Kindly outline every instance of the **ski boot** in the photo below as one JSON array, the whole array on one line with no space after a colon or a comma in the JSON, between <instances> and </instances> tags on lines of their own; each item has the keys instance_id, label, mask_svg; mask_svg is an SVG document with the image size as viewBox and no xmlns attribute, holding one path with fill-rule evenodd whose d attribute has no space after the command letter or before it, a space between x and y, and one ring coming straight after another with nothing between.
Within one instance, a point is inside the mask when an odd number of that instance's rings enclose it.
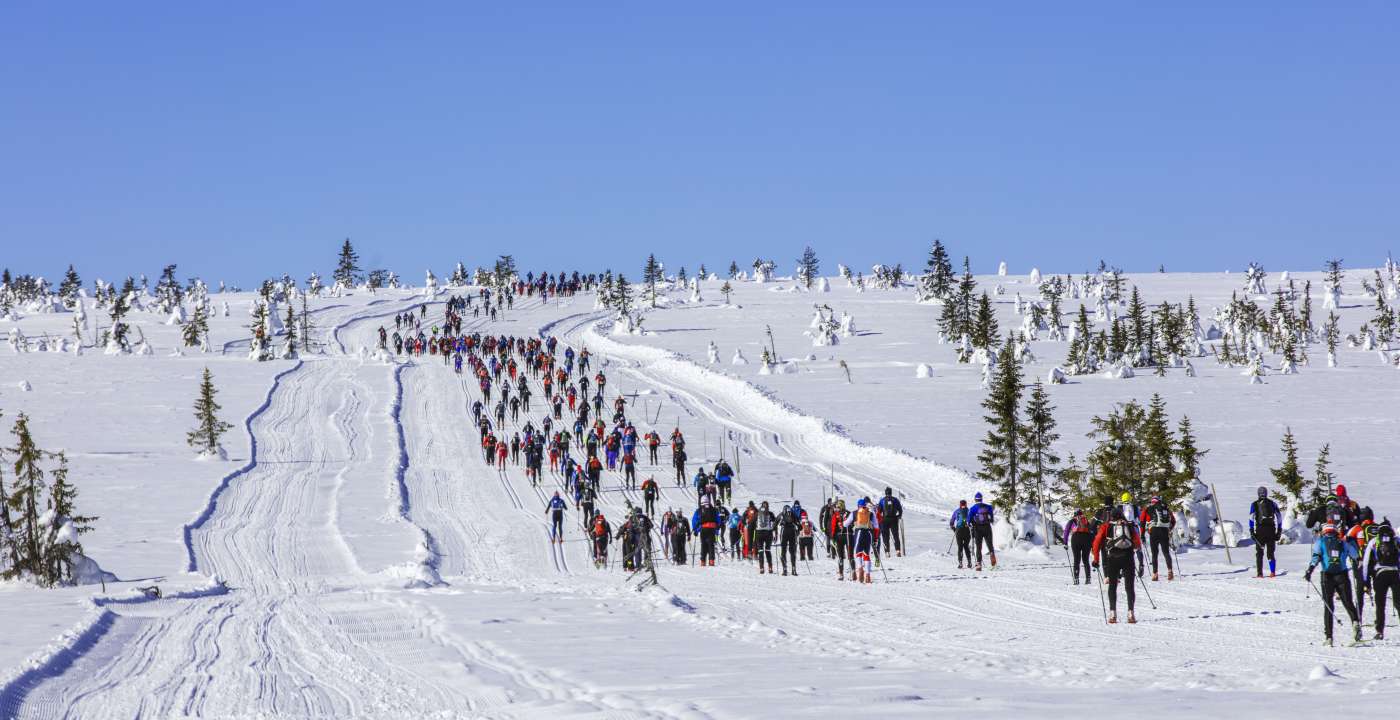
<instances>
[{"instance_id":1,"label":"ski boot","mask_svg":"<svg viewBox=\"0 0 1400 720\"><path fill-rule=\"evenodd\" d=\"M1169 581L1173 581L1174 579L1174 574L1173 570L1168 569L1167 580Z\"/></svg>"},{"instance_id":2,"label":"ski boot","mask_svg":"<svg viewBox=\"0 0 1400 720\"><path fill-rule=\"evenodd\" d=\"M1137 622L1134 612L1130 610L1127 615L1127 624L1136 624Z\"/></svg>"},{"instance_id":3,"label":"ski boot","mask_svg":"<svg viewBox=\"0 0 1400 720\"><path fill-rule=\"evenodd\" d=\"M1117 624L1118 620L1116 611L1111 611L1108 617L1107 623L1111 624Z\"/></svg>"},{"instance_id":4,"label":"ski boot","mask_svg":"<svg viewBox=\"0 0 1400 720\"><path fill-rule=\"evenodd\" d=\"M1374 634L1373 640L1378 641L1384 641L1384 635L1383 631L1379 630Z\"/></svg>"},{"instance_id":5,"label":"ski boot","mask_svg":"<svg viewBox=\"0 0 1400 720\"><path fill-rule=\"evenodd\" d=\"M1330 635L1325 637L1323 644L1327 647L1333 647L1334 643L1333 639Z\"/></svg>"},{"instance_id":6,"label":"ski boot","mask_svg":"<svg viewBox=\"0 0 1400 720\"><path fill-rule=\"evenodd\" d=\"M1078 576L1075 576L1073 582L1074 586L1078 586L1080 583Z\"/></svg>"},{"instance_id":7,"label":"ski boot","mask_svg":"<svg viewBox=\"0 0 1400 720\"><path fill-rule=\"evenodd\" d=\"M1358 643L1362 641L1362 631L1360 623L1353 623L1353 630L1354 642Z\"/></svg>"},{"instance_id":8,"label":"ski boot","mask_svg":"<svg viewBox=\"0 0 1400 720\"><path fill-rule=\"evenodd\" d=\"M782 571L782 576L786 576L788 575L788 571L786 567L785 565Z\"/></svg>"},{"instance_id":9,"label":"ski boot","mask_svg":"<svg viewBox=\"0 0 1400 720\"><path fill-rule=\"evenodd\" d=\"M838 579L839 581L843 581L845 580L844 571L842 570L838 570Z\"/></svg>"},{"instance_id":10,"label":"ski boot","mask_svg":"<svg viewBox=\"0 0 1400 720\"><path fill-rule=\"evenodd\" d=\"M964 567L961 561L959 561L958 568L959 570L964 569Z\"/></svg>"},{"instance_id":11,"label":"ski boot","mask_svg":"<svg viewBox=\"0 0 1400 720\"><path fill-rule=\"evenodd\" d=\"M1151 580L1155 582L1159 580L1159 576L1157 572L1154 572L1151 577Z\"/></svg>"},{"instance_id":12,"label":"ski boot","mask_svg":"<svg viewBox=\"0 0 1400 720\"><path fill-rule=\"evenodd\" d=\"M981 572L980 571L982 570L982 566L979 562L975 567L975 571Z\"/></svg>"}]
</instances>

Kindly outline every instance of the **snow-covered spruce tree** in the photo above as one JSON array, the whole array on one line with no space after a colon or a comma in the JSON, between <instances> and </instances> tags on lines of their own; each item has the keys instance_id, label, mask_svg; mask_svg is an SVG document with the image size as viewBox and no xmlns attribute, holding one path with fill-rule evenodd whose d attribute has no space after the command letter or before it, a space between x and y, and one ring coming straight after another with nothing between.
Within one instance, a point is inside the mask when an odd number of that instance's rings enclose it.
<instances>
[{"instance_id":1,"label":"snow-covered spruce tree","mask_svg":"<svg viewBox=\"0 0 1400 720\"><path fill-rule=\"evenodd\" d=\"M374 269L369 272L366 279L366 285L369 290L374 291L384 287L387 279L388 271L384 269Z\"/></svg>"},{"instance_id":2,"label":"snow-covered spruce tree","mask_svg":"<svg viewBox=\"0 0 1400 720\"><path fill-rule=\"evenodd\" d=\"M1087 436L1098 441L1086 458L1089 466L1091 488L1095 496L1112 503L1121 493L1128 492L1139 498L1143 492L1142 473L1146 462L1140 438L1140 432L1145 412L1134 399L1115 407L1107 417L1095 417L1090 420L1093 429Z\"/></svg>"},{"instance_id":3,"label":"snow-covered spruce tree","mask_svg":"<svg viewBox=\"0 0 1400 720\"><path fill-rule=\"evenodd\" d=\"M701 281L709 280L709 272L704 263L701 263L696 278Z\"/></svg>"},{"instance_id":4,"label":"snow-covered spruce tree","mask_svg":"<svg viewBox=\"0 0 1400 720\"><path fill-rule=\"evenodd\" d=\"M163 314L171 314L183 299L183 289L175 277L176 265L171 264L164 267L156 287L157 308Z\"/></svg>"},{"instance_id":5,"label":"snow-covered spruce tree","mask_svg":"<svg viewBox=\"0 0 1400 720\"><path fill-rule=\"evenodd\" d=\"M1382 349L1389 349L1389 344L1394 336L1394 319L1386 301L1385 292L1376 292L1376 304L1375 313L1371 323L1374 327L1376 337Z\"/></svg>"},{"instance_id":6,"label":"snow-covered spruce tree","mask_svg":"<svg viewBox=\"0 0 1400 720\"><path fill-rule=\"evenodd\" d=\"M195 305L191 318L185 325L182 331L183 340L185 347L203 347L208 333L208 318L204 303L200 303Z\"/></svg>"},{"instance_id":7,"label":"snow-covered spruce tree","mask_svg":"<svg viewBox=\"0 0 1400 720\"><path fill-rule=\"evenodd\" d=\"M801 256L798 260L797 271L797 279L802 282L805 288L810 289L819 273L820 264L817 255L811 246L806 246Z\"/></svg>"},{"instance_id":8,"label":"snow-covered spruce tree","mask_svg":"<svg viewBox=\"0 0 1400 720\"><path fill-rule=\"evenodd\" d=\"M990 353L994 351L999 334L998 324L988 294L984 292L978 301L976 316L969 333L973 347L983 349Z\"/></svg>"},{"instance_id":9,"label":"snow-covered spruce tree","mask_svg":"<svg viewBox=\"0 0 1400 720\"><path fill-rule=\"evenodd\" d=\"M187 433L187 441L190 446L196 449L201 457L224 457L224 452L220 441L224 433L231 429L232 425L218 418L218 412L222 407L215 401L216 391L210 370L206 367L203 372L198 396L194 404L196 423L195 429Z\"/></svg>"},{"instance_id":10,"label":"snow-covered spruce tree","mask_svg":"<svg viewBox=\"0 0 1400 720\"><path fill-rule=\"evenodd\" d=\"M624 316L628 316L633 308L633 293L630 284L623 274L619 274L614 282L612 296L611 306Z\"/></svg>"},{"instance_id":11,"label":"snow-covered spruce tree","mask_svg":"<svg viewBox=\"0 0 1400 720\"><path fill-rule=\"evenodd\" d=\"M684 286L688 281L688 276L685 267L681 265L676 277L676 284L679 286Z\"/></svg>"},{"instance_id":12,"label":"snow-covered spruce tree","mask_svg":"<svg viewBox=\"0 0 1400 720\"><path fill-rule=\"evenodd\" d=\"M1260 295L1267 293L1264 282L1266 277L1266 273L1262 265L1256 262L1252 262L1248 264L1245 275L1245 293Z\"/></svg>"},{"instance_id":13,"label":"snow-covered spruce tree","mask_svg":"<svg viewBox=\"0 0 1400 720\"><path fill-rule=\"evenodd\" d=\"M7 531L5 538L11 558L11 567L2 574L5 579L28 577L48 587L71 579L71 554L77 546L75 538L92 519L72 516L72 500L75 493L67 483L67 463L63 454L43 451L34 441L29 429L27 415L20 414L12 430L16 444L5 452L14 475L9 494L5 498ZM45 465L51 462L57 463L49 472L61 494L55 509L53 496L45 500ZM57 542L60 532L66 529L63 543ZM69 512L43 512L47 505L48 510L65 510ZM65 526L75 521L78 526L71 528Z\"/></svg>"},{"instance_id":14,"label":"snow-covered spruce tree","mask_svg":"<svg viewBox=\"0 0 1400 720\"><path fill-rule=\"evenodd\" d=\"M739 272L739 267L736 261L732 260L728 269L728 279L731 280L737 279Z\"/></svg>"},{"instance_id":15,"label":"snow-covered spruce tree","mask_svg":"<svg viewBox=\"0 0 1400 720\"><path fill-rule=\"evenodd\" d=\"M284 321L285 336L284 345L278 357L282 359L293 359L297 358L297 352L298 340L296 315L292 304L288 302L286 314Z\"/></svg>"},{"instance_id":16,"label":"snow-covered spruce tree","mask_svg":"<svg viewBox=\"0 0 1400 720\"><path fill-rule=\"evenodd\" d=\"M1071 513L1080 509L1089 510L1099 504L1089 487L1087 472L1072 452L1066 459L1064 467L1055 473L1049 493L1052 501L1058 509Z\"/></svg>"},{"instance_id":17,"label":"snow-covered spruce tree","mask_svg":"<svg viewBox=\"0 0 1400 720\"><path fill-rule=\"evenodd\" d=\"M336 283L344 288L351 288L359 283L361 269L358 263L359 257L348 237L342 245L333 277Z\"/></svg>"},{"instance_id":18,"label":"snow-covered spruce tree","mask_svg":"<svg viewBox=\"0 0 1400 720\"><path fill-rule=\"evenodd\" d=\"M663 279L661 267L657 261L654 254L649 254L644 266L642 282L646 287L646 299L652 308L656 308L657 290L657 283Z\"/></svg>"},{"instance_id":19,"label":"snow-covered spruce tree","mask_svg":"<svg viewBox=\"0 0 1400 720\"><path fill-rule=\"evenodd\" d=\"M983 442L983 447L978 457L980 468L977 474L978 478L995 484L995 505L1009 514L1026 500L1021 474L1020 421L1020 406L1023 387L1020 366L1016 356L1013 337L1008 336L998 355L988 395L981 405L987 412L983 420L990 426Z\"/></svg>"},{"instance_id":20,"label":"snow-covered spruce tree","mask_svg":"<svg viewBox=\"0 0 1400 720\"><path fill-rule=\"evenodd\" d=\"M75 559L83 556L83 549L78 538L92 530L92 525L99 517L77 515L74 505L78 491L68 480L68 467L65 453L59 452L51 455L58 463L51 473L53 481L49 494L48 534L45 570L50 584L70 584L74 582L73 569Z\"/></svg>"},{"instance_id":21,"label":"snow-covered spruce tree","mask_svg":"<svg viewBox=\"0 0 1400 720\"><path fill-rule=\"evenodd\" d=\"M109 312L110 327L108 331L105 350L108 354L129 353L130 347L127 338L129 327L125 321L125 317L130 309L129 299L130 294L124 291L115 296L110 303ZM132 280L128 278L128 284Z\"/></svg>"},{"instance_id":22,"label":"snow-covered spruce tree","mask_svg":"<svg viewBox=\"0 0 1400 720\"><path fill-rule=\"evenodd\" d=\"M250 347L250 359L264 361L272 359L269 350L270 345L269 316L269 308L266 301L259 299L254 301L252 316L253 320L249 327L251 332Z\"/></svg>"},{"instance_id":23,"label":"snow-covered spruce tree","mask_svg":"<svg viewBox=\"0 0 1400 720\"><path fill-rule=\"evenodd\" d=\"M726 280L719 290L724 296L726 305L730 305L730 296L733 290L732 286L728 280Z\"/></svg>"},{"instance_id":24,"label":"snow-covered spruce tree","mask_svg":"<svg viewBox=\"0 0 1400 720\"><path fill-rule=\"evenodd\" d=\"M1340 339L1339 318L1335 312L1329 312L1328 320L1324 327L1323 336L1327 347L1328 367L1337 367L1336 354L1337 345Z\"/></svg>"},{"instance_id":25,"label":"snow-covered spruce tree","mask_svg":"<svg viewBox=\"0 0 1400 720\"><path fill-rule=\"evenodd\" d=\"M517 273L516 264L512 255L507 254L499 256L494 266L494 278L496 287L503 288L512 283Z\"/></svg>"},{"instance_id":26,"label":"snow-covered spruce tree","mask_svg":"<svg viewBox=\"0 0 1400 720\"><path fill-rule=\"evenodd\" d=\"M306 282L306 293L318 298L325 288L318 273L311 273Z\"/></svg>"},{"instance_id":27,"label":"snow-covered spruce tree","mask_svg":"<svg viewBox=\"0 0 1400 720\"><path fill-rule=\"evenodd\" d=\"M1330 259L1324 263L1324 309L1336 309L1340 300L1342 292L1341 288L1345 275L1342 265L1343 259Z\"/></svg>"},{"instance_id":28,"label":"snow-covered spruce tree","mask_svg":"<svg viewBox=\"0 0 1400 720\"><path fill-rule=\"evenodd\" d=\"M1330 471L1330 444L1324 444L1319 451L1315 464L1313 483L1309 493L1309 508L1318 507L1325 503L1326 498L1334 494L1335 474Z\"/></svg>"},{"instance_id":29,"label":"snow-covered spruce tree","mask_svg":"<svg viewBox=\"0 0 1400 720\"><path fill-rule=\"evenodd\" d=\"M1200 460L1210 451L1199 449L1190 418L1184 415L1178 424L1174 446L1172 452L1176 470L1171 489L1162 494L1165 502L1169 497L1173 504L1189 499L1200 474Z\"/></svg>"},{"instance_id":30,"label":"snow-covered spruce tree","mask_svg":"<svg viewBox=\"0 0 1400 720\"><path fill-rule=\"evenodd\" d=\"M303 293L301 297L302 306L299 318L300 322L300 331L299 335L302 343L302 352L308 354L313 353L313 347L311 338L314 328L308 308L307 294Z\"/></svg>"},{"instance_id":31,"label":"snow-covered spruce tree","mask_svg":"<svg viewBox=\"0 0 1400 720\"><path fill-rule=\"evenodd\" d=\"M954 276L949 256L940 239L935 239L926 264L926 270L920 284L920 299L926 300L931 299L946 300L952 292L954 284Z\"/></svg>"},{"instance_id":32,"label":"snow-covered spruce tree","mask_svg":"<svg viewBox=\"0 0 1400 720\"><path fill-rule=\"evenodd\" d=\"M468 285L468 275L463 263L459 261L456 264L454 269L449 278L449 284L453 287L462 287Z\"/></svg>"},{"instance_id":33,"label":"snow-covered spruce tree","mask_svg":"<svg viewBox=\"0 0 1400 720\"><path fill-rule=\"evenodd\" d=\"M1139 434L1143 452L1142 482L1145 494L1160 496L1170 507L1175 495L1182 490L1175 487L1176 471L1174 464L1175 439L1170 428L1164 401L1159 394L1154 393L1149 403Z\"/></svg>"},{"instance_id":34,"label":"snow-covered spruce tree","mask_svg":"<svg viewBox=\"0 0 1400 720\"><path fill-rule=\"evenodd\" d=\"M1046 494L1047 485L1052 485L1057 474L1060 460L1053 447L1060 437L1055 431L1056 423L1053 414L1055 408L1050 404L1048 395L1040 382L1036 382L1031 388L1025 411L1025 420L1020 429L1021 439L1021 456L1020 463L1022 478L1027 489L1034 489L1036 506L1047 509L1050 501Z\"/></svg>"},{"instance_id":35,"label":"snow-covered spruce tree","mask_svg":"<svg viewBox=\"0 0 1400 720\"><path fill-rule=\"evenodd\" d=\"M60 284L58 293L62 302L65 307L71 310L75 307L79 299L79 293L82 286L81 279L71 263L68 267L63 280Z\"/></svg>"},{"instance_id":36,"label":"snow-covered spruce tree","mask_svg":"<svg viewBox=\"0 0 1400 720\"><path fill-rule=\"evenodd\" d=\"M1278 468L1269 468L1271 473L1282 490L1282 494L1274 494L1280 500L1286 500L1290 497L1295 498L1303 498L1306 481L1298 466L1298 450L1296 441L1290 427L1286 427L1282 440L1283 462Z\"/></svg>"}]
</instances>

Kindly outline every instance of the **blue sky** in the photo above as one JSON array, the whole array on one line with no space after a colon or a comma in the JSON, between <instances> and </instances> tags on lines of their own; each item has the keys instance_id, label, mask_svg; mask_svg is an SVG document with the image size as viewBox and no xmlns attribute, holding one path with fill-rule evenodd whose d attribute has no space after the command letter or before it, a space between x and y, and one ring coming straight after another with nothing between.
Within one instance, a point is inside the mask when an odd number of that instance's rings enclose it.
<instances>
[{"instance_id":1,"label":"blue sky","mask_svg":"<svg viewBox=\"0 0 1400 720\"><path fill-rule=\"evenodd\" d=\"M1129 270L1237 270L1255 258L1271 269L1313 269L1331 255L1357 265L1377 263L1400 237L1400 3L1090 3L783 3L506 3L52 3L11 1L0 5L0 265L53 276L72 261L88 280L180 266L180 274L248 283L267 275L329 270L341 239L352 237L366 262L420 281L423 267L486 264L498 253L513 252L526 267L639 269L647 251L674 267L773 257L785 271L808 243L827 264L920 263L935 236L986 273L1006 259L1014 270L1080 271L1103 259Z\"/></svg>"}]
</instances>

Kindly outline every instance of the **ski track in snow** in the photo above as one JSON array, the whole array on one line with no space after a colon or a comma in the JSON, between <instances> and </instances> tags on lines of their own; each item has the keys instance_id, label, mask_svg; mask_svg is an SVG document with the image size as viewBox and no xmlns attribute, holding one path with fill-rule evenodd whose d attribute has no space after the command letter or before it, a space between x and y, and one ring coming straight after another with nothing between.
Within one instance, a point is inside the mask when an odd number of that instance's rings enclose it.
<instances>
[{"instance_id":1,"label":"ski track in snow","mask_svg":"<svg viewBox=\"0 0 1400 720\"><path fill-rule=\"evenodd\" d=\"M827 424L746 383L657 349L612 341L594 328L604 314L590 312L554 317L544 302L520 302L503 324L474 320L466 331L523 333L526 321L576 347L588 346L610 378L609 393L645 391L658 402L658 432L680 413L693 456L705 462L703 432L738 463L734 504L786 497L789 478L812 512L833 480L841 496L880 495L887 484L905 495L911 556L887 559L874 587L835 582L819 542L816 560L796 577L756 577L753 565L722 555L718 567L658 565L663 588L636 594L618 570L595 571L577 522L567 523L565 543L550 542L545 506L562 479L551 470L532 485L520 465L488 466L469 420L477 387L434 356L407 360L382 373L392 387L392 438L370 433L373 393L341 334L372 345L372 322L436 300L415 296L382 313L381 304L325 308L336 324L324 333L342 355L310 358L277 375L264 403L244 423L252 439L252 459L217 485L204 511L184 529L191 566L218 579L207 588L160 599L100 599L89 623L60 650L0 689L0 716L35 718L246 715L358 717L706 716L698 705L675 711L645 701L666 698L661 687L637 697L585 683L585 668L538 668L508 648L463 636L417 596L477 586L577 597L580 602L618 604L636 614L636 622L676 626L733 647L804 662L830 658L836 667L895 667L985 677L1014 689L1072 690L1086 701L1192 690L1274 692L1275 707L1298 691L1384 690L1395 681L1398 661L1390 652L1328 650L1309 645L1319 620L1316 605L1281 583L1249 580L1235 568L1194 563L1179 583L1146 583L1161 611L1139 589L1137 627L1106 626L1094 587L1069 585L1065 563L1013 557L998 571L975 575L957 570L945 547L945 511L972 486L962 472L892 450L858 444ZM393 522L410 523L421 536L417 566L404 577L363 572L338 525L337 495L348 470L375 457L398 457L386 496ZM599 509L615 520L642 495L622 486L622 473L605 470ZM661 464L659 507L692 508L694 491L673 484L669 464ZM1321 663L1354 681L1349 685L1310 685L1307 670ZM893 710L934 691L912 688L872 698ZM532 410L500 429L507 436L548 408L538 396ZM633 397L630 411L643 431L652 425Z\"/></svg>"}]
</instances>

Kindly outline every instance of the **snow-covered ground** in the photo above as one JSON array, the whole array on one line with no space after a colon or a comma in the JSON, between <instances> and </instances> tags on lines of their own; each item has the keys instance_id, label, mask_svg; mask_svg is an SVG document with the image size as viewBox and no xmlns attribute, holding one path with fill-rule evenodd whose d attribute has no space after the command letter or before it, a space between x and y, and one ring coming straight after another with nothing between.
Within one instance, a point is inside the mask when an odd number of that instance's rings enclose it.
<instances>
[{"instance_id":1,"label":"snow-covered ground","mask_svg":"<svg viewBox=\"0 0 1400 720\"><path fill-rule=\"evenodd\" d=\"M740 283L726 307L715 282L703 283L701 302L678 290L645 319L646 336L615 336L590 295L546 303L525 298L498 323L467 317L476 330L521 335L546 332L593 351L640 430L683 428L694 460L738 456L736 500L797 498L814 510L833 488L847 498L893 486L907 497L909 557L891 558L870 587L839 581L823 554L797 577L758 576L750 564L723 556L717 568L659 566L660 587L640 591L619 570L594 570L575 524L562 548L548 543L544 507L557 475L533 488L517 465L500 474L482 461L468 408L479 392L434 356L391 365L367 357L377 327L424 299L408 290L312 301L325 355L262 364L246 360L247 295L230 295L231 316L214 318L213 353L171 357L180 330L145 314L137 322L155 350L149 357L0 352L0 406L6 421L28 412L39 444L70 453L80 510L102 516L83 545L120 582L55 590L0 583L0 611L9 621L0 642L0 717L240 715L418 717L772 717L864 712L921 717L967 710L1044 715L1107 702L1144 702L1160 715L1289 712L1321 694L1350 694L1348 708L1392 707L1400 656L1390 645L1329 649L1318 646L1321 610L1300 579L1305 549L1282 548L1279 579L1253 580L1250 548L1184 551L1185 578L1138 593L1140 625L1106 627L1094 586L1072 586L1063 556L1009 550L996 573L960 572L948 550L947 511L979 486L969 477L983 432L979 366L956 364L951 347L936 342L937 306L916 304L911 290L858 292L833 278L830 293L785 292L792 282ZM1327 369L1315 347L1313 366L1251 386L1239 371L1197 358L1198 377L1079 378L1051 389L1066 449L1083 455L1088 418L1118 401L1161 393L1173 415L1190 414L1207 449L1202 476L1220 490L1227 517L1239 517L1276 458L1283 425L1292 426L1309 464L1316 447L1330 441L1338 477L1382 515L1400 499L1394 484L1398 371L1369 351L1341 350L1339 368ZM238 425L228 439L229 463L195 461L184 441L200 370L214 371L224 417ZM1241 274L1129 276L1150 301L1195 299L1204 316L1242 285ZM806 335L814 301L851 314L856 331L835 346L815 347ZM670 467L642 468L663 486L662 505L691 511L695 496L672 483ZM15 323L27 336L67 332L71 315L26 315ZM799 359L792 374L758 374L767 326L782 357ZM1065 342L1037 342L1028 375L1041 376L1063 361ZM607 473L602 510L612 518L640 497ZM997 305L1003 329L1020 325L1011 303L1024 278L977 278L1008 289ZM1371 300L1347 296L1341 312L1346 333L1371 316ZM159 584L167 598L147 602L134 588ZM429 318L440 317L444 292L432 300ZM750 364L730 363L739 348Z\"/></svg>"}]
</instances>

